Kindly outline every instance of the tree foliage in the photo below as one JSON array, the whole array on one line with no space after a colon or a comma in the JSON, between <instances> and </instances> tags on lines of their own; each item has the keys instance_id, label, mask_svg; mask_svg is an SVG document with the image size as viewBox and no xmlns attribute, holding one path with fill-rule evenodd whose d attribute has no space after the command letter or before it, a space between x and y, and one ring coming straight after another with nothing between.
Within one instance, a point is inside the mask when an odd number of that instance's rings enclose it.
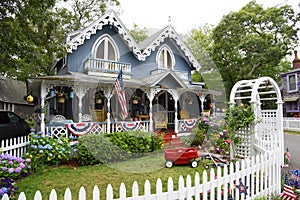
<instances>
[{"instance_id":1,"label":"tree foliage","mask_svg":"<svg viewBox=\"0 0 300 200\"><path fill-rule=\"evenodd\" d=\"M98 18L104 14L107 10L113 7L118 7L121 3L117 0L56 0L58 1L56 5L56 11L58 15L58 17L61 17L62 21L62 27L63 25L65 31L69 32L78 30L88 25L94 20Z\"/></svg>"},{"instance_id":2,"label":"tree foliage","mask_svg":"<svg viewBox=\"0 0 300 200\"><path fill-rule=\"evenodd\" d=\"M130 33L137 43L144 41L148 36L148 32L146 28L144 27L143 29L139 28L139 26L138 25L134 23L134 25L133 23L134 29L129 31L131 32Z\"/></svg>"},{"instance_id":3,"label":"tree foliage","mask_svg":"<svg viewBox=\"0 0 300 200\"><path fill-rule=\"evenodd\" d=\"M112 0L108 1L102 0L92 0L88 1L76 0L4 0L0 2L0 31L0 66L1 74L11 78L18 79L24 81L29 77L36 77L42 75L52 75L51 69L55 59L63 57L65 53L65 49L63 45L63 39L66 33L77 30L88 24L97 17L102 15L109 6L115 6L109 3L115 1L115 5L119 5L118 0Z\"/></svg>"},{"instance_id":4,"label":"tree foliage","mask_svg":"<svg viewBox=\"0 0 300 200\"><path fill-rule=\"evenodd\" d=\"M294 13L293 9L287 5L279 7L273 7L265 9L253 0L237 12L232 12L225 16L221 21L213 30L213 34L212 38L214 42L212 54L213 59L219 69L226 87L227 95L235 83L240 80L245 79L251 79L263 76L270 76L276 79L280 73L286 70L286 65L281 65L282 60L293 48L297 43L297 33L298 29L296 24L299 19L299 14Z\"/></svg>"},{"instance_id":5,"label":"tree foliage","mask_svg":"<svg viewBox=\"0 0 300 200\"><path fill-rule=\"evenodd\" d=\"M53 13L51 9L55 4L55 0L46 0L42 1L36 0L10 0L6 1L1 1L0 6L0 29L5 31L0 31L0 68L2 74L12 78L16 78L22 80L29 76L37 76L41 74L49 74L51 66L55 57L60 56L63 51L60 41L55 37L58 33L59 29L57 28L59 24L58 21L53 18Z\"/></svg>"}]
</instances>

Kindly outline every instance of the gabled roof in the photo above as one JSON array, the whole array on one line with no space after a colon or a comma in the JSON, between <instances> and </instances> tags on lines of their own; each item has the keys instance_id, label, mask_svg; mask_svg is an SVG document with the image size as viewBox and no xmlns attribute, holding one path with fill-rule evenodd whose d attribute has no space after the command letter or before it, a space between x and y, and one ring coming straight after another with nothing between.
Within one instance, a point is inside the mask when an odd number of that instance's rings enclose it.
<instances>
[{"instance_id":1,"label":"gabled roof","mask_svg":"<svg viewBox=\"0 0 300 200\"><path fill-rule=\"evenodd\" d=\"M91 35L96 34L97 30L101 30L104 25L111 25L115 27L121 37L132 51L136 58L141 61L145 61L146 57L150 55L152 51L155 51L155 48L161 44L166 38L170 38L174 40L179 48L183 52L182 54L191 65L191 69L197 69L201 68L198 62L180 38L179 36L171 25L169 25L163 29L154 34L138 45L131 35L128 30L121 21L118 16L115 12L111 10L105 14L88 26L80 31L78 31L68 34L66 40L67 46L67 50L70 54L73 51L77 50L77 47L83 44L86 39L90 39Z\"/></svg>"},{"instance_id":2,"label":"gabled roof","mask_svg":"<svg viewBox=\"0 0 300 200\"><path fill-rule=\"evenodd\" d=\"M169 72L163 72L153 75L152 75L149 77L143 78L143 79L138 82L140 82L144 83L145 86L155 87L158 86L164 86L161 83L167 78L169 83L170 78L173 78L178 84L181 88L187 88L186 84L172 71L167 71Z\"/></svg>"},{"instance_id":3,"label":"gabled roof","mask_svg":"<svg viewBox=\"0 0 300 200\"><path fill-rule=\"evenodd\" d=\"M200 65L198 62L180 38L176 31L175 30L171 25L168 25L168 26L154 34L141 43L139 44L142 50L144 56L146 56L146 57L150 55L152 51L155 51L155 48L161 44L166 38L170 38L174 40L180 49L184 54L184 55L192 65L194 69L198 69L202 67Z\"/></svg>"},{"instance_id":4,"label":"gabled roof","mask_svg":"<svg viewBox=\"0 0 300 200\"><path fill-rule=\"evenodd\" d=\"M79 32L74 33L70 33L67 37L66 41L67 45L67 52L72 53L72 51L77 49L77 47L83 44L86 39L90 39L91 35L96 34L97 30L101 30L104 25L112 25L117 28L117 30L120 35L128 46L139 60L144 60L144 56L142 56L140 49L135 41L127 29L121 21L115 12L111 10L105 14L88 26Z\"/></svg>"}]
</instances>

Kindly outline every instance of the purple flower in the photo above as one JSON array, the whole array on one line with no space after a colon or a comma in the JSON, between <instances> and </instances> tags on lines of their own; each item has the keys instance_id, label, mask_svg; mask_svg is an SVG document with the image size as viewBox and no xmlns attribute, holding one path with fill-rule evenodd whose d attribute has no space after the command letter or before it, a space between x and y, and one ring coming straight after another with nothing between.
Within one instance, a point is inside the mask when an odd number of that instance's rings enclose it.
<instances>
[{"instance_id":1,"label":"purple flower","mask_svg":"<svg viewBox=\"0 0 300 200\"><path fill-rule=\"evenodd\" d=\"M28 163L31 162L31 159L27 158L25 161Z\"/></svg>"},{"instance_id":2,"label":"purple flower","mask_svg":"<svg viewBox=\"0 0 300 200\"><path fill-rule=\"evenodd\" d=\"M8 163L9 165L13 165L13 161L9 161Z\"/></svg>"},{"instance_id":3,"label":"purple flower","mask_svg":"<svg viewBox=\"0 0 300 200\"><path fill-rule=\"evenodd\" d=\"M8 168L8 173L13 173L15 171L14 168L10 168L9 170Z\"/></svg>"},{"instance_id":4,"label":"purple flower","mask_svg":"<svg viewBox=\"0 0 300 200\"><path fill-rule=\"evenodd\" d=\"M7 169L7 167L2 167L2 171L6 171Z\"/></svg>"},{"instance_id":5,"label":"purple flower","mask_svg":"<svg viewBox=\"0 0 300 200\"><path fill-rule=\"evenodd\" d=\"M17 167L15 170L16 173L19 173L23 170L22 169L21 167Z\"/></svg>"},{"instance_id":6,"label":"purple flower","mask_svg":"<svg viewBox=\"0 0 300 200\"><path fill-rule=\"evenodd\" d=\"M20 163L19 166L20 168L24 168L25 166L25 164L24 163Z\"/></svg>"}]
</instances>

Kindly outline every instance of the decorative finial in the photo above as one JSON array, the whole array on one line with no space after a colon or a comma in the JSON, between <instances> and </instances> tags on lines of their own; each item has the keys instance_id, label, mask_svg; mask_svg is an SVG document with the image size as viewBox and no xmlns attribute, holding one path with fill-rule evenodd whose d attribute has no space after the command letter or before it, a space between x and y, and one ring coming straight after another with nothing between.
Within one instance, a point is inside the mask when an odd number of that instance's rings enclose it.
<instances>
[{"instance_id":1,"label":"decorative finial","mask_svg":"<svg viewBox=\"0 0 300 200\"><path fill-rule=\"evenodd\" d=\"M171 23L171 16L169 16L168 21L170 25Z\"/></svg>"}]
</instances>

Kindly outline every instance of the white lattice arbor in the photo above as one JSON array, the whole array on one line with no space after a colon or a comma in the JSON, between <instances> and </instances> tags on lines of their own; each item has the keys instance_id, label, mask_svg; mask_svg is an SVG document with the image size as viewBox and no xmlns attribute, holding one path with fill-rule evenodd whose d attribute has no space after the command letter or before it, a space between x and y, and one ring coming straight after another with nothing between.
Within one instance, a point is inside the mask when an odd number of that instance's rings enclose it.
<instances>
[{"instance_id":1,"label":"white lattice arbor","mask_svg":"<svg viewBox=\"0 0 300 200\"><path fill-rule=\"evenodd\" d=\"M254 113L259 122L244 130L239 130L238 134L241 139L241 142L235 146L235 150L236 156L244 157L244 158L267 152L271 153L275 149L280 148L282 152L281 164L284 164L284 148L282 104L283 103L279 87L273 79L269 77L261 77L261 78L250 80L242 80L237 82L232 89L230 96L230 105L251 104L254 109Z\"/></svg>"}]
</instances>

